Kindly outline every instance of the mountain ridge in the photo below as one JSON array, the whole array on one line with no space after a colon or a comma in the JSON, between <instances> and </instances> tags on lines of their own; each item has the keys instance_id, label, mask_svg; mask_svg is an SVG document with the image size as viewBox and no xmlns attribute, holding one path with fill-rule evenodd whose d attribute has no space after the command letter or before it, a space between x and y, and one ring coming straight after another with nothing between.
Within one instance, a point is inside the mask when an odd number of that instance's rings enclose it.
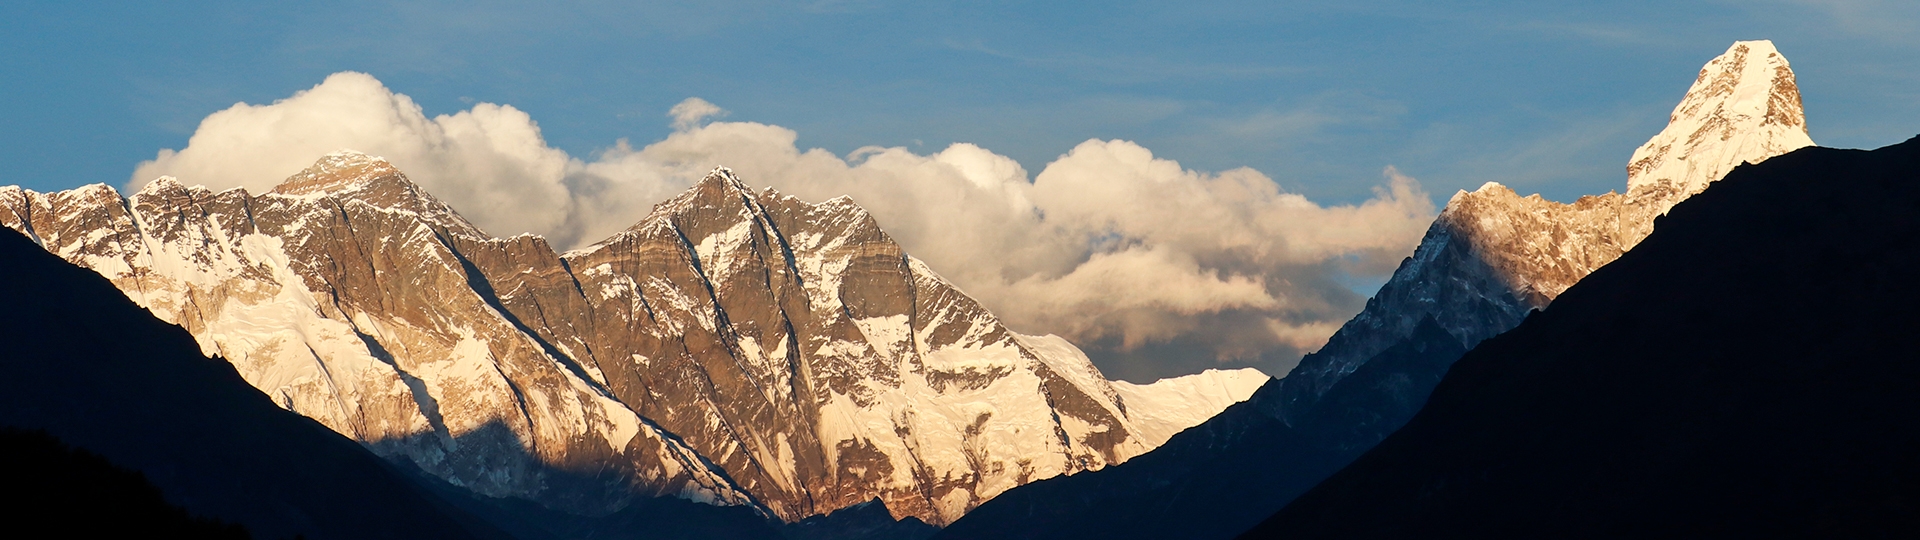
<instances>
[{"instance_id":1,"label":"mountain ridge","mask_svg":"<svg viewBox=\"0 0 1920 540\"><path fill-rule=\"evenodd\" d=\"M589 247L558 254L538 236L490 237L379 158L345 150L325 157L268 192L212 191L163 177L124 199L104 185L46 194L0 187L0 219L65 259L102 273L144 306L192 331L205 354L224 356L278 403L454 484L490 497L522 497L583 514L607 513L637 496L674 496L720 504L746 504L787 521L881 498L892 513L942 525L1014 484L1126 461L1211 410L1132 419L1127 401L1074 346L1052 336L1020 336L892 241L865 211L844 197L815 205L770 191L756 192L722 168L631 227ZM1226 395L1191 407L1223 407L1251 393L1245 373L1215 372L1201 389Z\"/></svg>"}]
</instances>

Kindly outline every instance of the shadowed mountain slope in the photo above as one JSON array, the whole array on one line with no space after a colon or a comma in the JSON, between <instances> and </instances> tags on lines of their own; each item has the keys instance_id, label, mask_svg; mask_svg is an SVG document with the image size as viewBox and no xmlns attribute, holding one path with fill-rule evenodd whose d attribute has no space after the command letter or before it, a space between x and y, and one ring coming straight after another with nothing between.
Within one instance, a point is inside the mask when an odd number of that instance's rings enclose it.
<instances>
[{"instance_id":1,"label":"shadowed mountain slope","mask_svg":"<svg viewBox=\"0 0 1920 540\"><path fill-rule=\"evenodd\" d=\"M13 535L25 530L81 538L162 537L212 539L250 539L243 527L193 516L184 509L167 502L159 490L137 472L118 467L96 454L67 446L43 431L0 428L0 488L19 495L0 509L0 520Z\"/></svg>"},{"instance_id":2,"label":"shadowed mountain slope","mask_svg":"<svg viewBox=\"0 0 1920 540\"><path fill-rule=\"evenodd\" d=\"M1920 290L1912 270L1920 266L1920 138L1874 151L1807 149L1734 171L1715 187L1675 207L1637 249L1585 279L1514 330L1483 343L1455 364L1419 415L1380 445L1249 533L1245 538L1624 537L1912 537L1920 531L1920 365L1911 345Z\"/></svg>"},{"instance_id":3,"label":"shadowed mountain slope","mask_svg":"<svg viewBox=\"0 0 1920 540\"><path fill-rule=\"evenodd\" d=\"M227 361L204 358L190 335L132 303L100 275L65 263L14 231L0 232L0 342L8 344L0 360L0 426L44 431L64 443L98 455L117 466L139 472L160 489L168 501L196 515L241 524L259 538L467 538L500 536L497 532L419 488L361 446L300 415L282 409L240 377Z\"/></svg>"}]
</instances>

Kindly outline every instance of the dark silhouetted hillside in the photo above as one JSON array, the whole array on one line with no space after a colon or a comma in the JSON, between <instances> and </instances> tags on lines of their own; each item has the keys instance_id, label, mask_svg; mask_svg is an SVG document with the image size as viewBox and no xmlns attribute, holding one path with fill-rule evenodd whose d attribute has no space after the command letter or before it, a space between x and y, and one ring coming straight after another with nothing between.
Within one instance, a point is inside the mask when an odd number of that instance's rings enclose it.
<instances>
[{"instance_id":1,"label":"dark silhouetted hillside","mask_svg":"<svg viewBox=\"0 0 1920 540\"><path fill-rule=\"evenodd\" d=\"M491 528L419 488L361 446L308 419L281 409L243 380L226 361L201 357L198 346L184 330L157 320L96 273L67 264L9 228L0 234L0 426L42 431L61 442L99 456L115 466L140 472L171 503L194 515L239 524L259 538L461 538L498 536ZM17 485L4 486L14 498L35 496ZM98 519L112 519L113 507L101 506Z\"/></svg>"},{"instance_id":2,"label":"dark silhouetted hillside","mask_svg":"<svg viewBox=\"0 0 1920 540\"><path fill-rule=\"evenodd\" d=\"M79 538L121 538L144 537L228 539L250 538L242 527L195 517L180 507L168 504L158 489L137 472L117 467L98 455L64 445L44 432L0 427L0 483L11 495L11 502L0 506L0 519L11 536L33 533Z\"/></svg>"},{"instance_id":3,"label":"dark silhouetted hillside","mask_svg":"<svg viewBox=\"0 0 1920 540\"><path fill-rule=\"evenodd\" d=\"M1920 138L1870 152L1809 148L1736 170L1711 188L1676 207L1636 249L1586 278L1514 330L1482 343L1456 363L1418 415L1384 442L1247 534L1245 538L1920 537L1920 356L1914 348L1920 297Z\"/></svg>"}]
</instances>

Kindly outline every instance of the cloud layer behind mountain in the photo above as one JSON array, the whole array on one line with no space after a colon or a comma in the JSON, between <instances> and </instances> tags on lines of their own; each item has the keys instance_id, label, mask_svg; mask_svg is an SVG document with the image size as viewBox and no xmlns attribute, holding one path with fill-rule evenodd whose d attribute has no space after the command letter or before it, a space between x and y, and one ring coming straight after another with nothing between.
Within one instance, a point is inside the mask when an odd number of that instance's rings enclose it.
<instances>
[{"instance_id":1,"label":"cloud layer behind mountain","mask_svg":"<svg viewBox=\"0 0 1920 540\"><path fill-rule=\"evenodd\" d=\"M639 148L625 140L585 158L549 146L533 118L510 105L480 104L453 114L428 117L413 100L363 73L343 72L291 97L265 105L238 104L204 118L184 149L166 150L135 168L129 188L166 174L191 184L264 191L324 154L346 148L386 157L420 184L492 234L541 233L562 249L588 244L639 221L655 203L683 190L716 166L730 166L748 182L816 202L847 194L869 211L904 247L1023 332L1060 334L1083 346L1110 375L1139 381L1226 366L1257 366L1277 376L1317 346L1365 300L1345 284L1379 279L1409 253L1434 215L1432 202L1416 181L1387 168L1372 198L1356 205L1324 206L1281 190L1273 179L1248 167L1212 173L1189 170L1127 140L1087 140L1032 174L1011 158L965 142L928 155L901 148L865 147L843 155L798 146L794 130L752 122L714 122L725 110L695 97L669 110L673 133Z\"/></svg>"}]
</instances>

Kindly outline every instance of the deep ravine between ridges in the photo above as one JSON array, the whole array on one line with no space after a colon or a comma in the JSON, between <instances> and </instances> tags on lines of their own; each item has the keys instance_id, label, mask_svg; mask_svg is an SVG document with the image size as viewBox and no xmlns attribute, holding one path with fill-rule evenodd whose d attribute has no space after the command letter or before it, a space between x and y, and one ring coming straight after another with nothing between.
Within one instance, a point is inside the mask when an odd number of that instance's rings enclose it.
<instances>
[{"instance_id":1,"label":"deep ravine between ridges","mask_svg":"<svg viewBox=\"0 0 1920 540\"><path fill-rule=\"evenodd\" d=\"M628 230L587 248L559 255L538 236L489 237L379 158L344 151L327 157L266 193L213 192L163 177L125 199L103 185L45 194L0 187L0 221L35 238L49 251L109 277L136 301L193 332L204 352L229 358L246 378L279 403L368 444L376 452L486 497L519 497L576 514L604 515L645 497L666 496L755 508L788 522L880 498L893 515L943 524L1015 485L1070 472L1095 469L1142 454L1182 427L1250 394L1266 377L1250 370L1207 372L1165 385L1114 386L1075 347L1058 338L1019 335L895 244L865 212L845 198L814 204L749 187L720 169ZM1196 389L1212 397L1191 402L1157 395ZM1131 408L1170 405L1191 410L1135 414Z\"/></svg>"},{"instance_id":2,"label":"deep ravine between ridges","mask_svg":"<svg viewBox=\"0 0 1920 540\"><path fill-rule=\"evenodd\" d=\"M1669 537L1912 538L1920 528L1920 364L1910 350L1920 287L1910 274L1920 263L1920 138L1873 151L1809 148L1734 171L1711 189L1675 207L1641 246L1581 282L1516 329L1484 342L1456 363L1418 416L1374 449L1247 534L1245 538L1638 538Z\"/></svg>"},{"instance_id":3,"label":"deep ravine between ridges","mask_svg":"<svg viewBox=\"0 0 1920 540\"><path fill-rule=\"evenodd\" d=\"M1674 111L1666 128L1634 153L1627 162L1628 192L1584 197L1568 205L1519 195L1495 182L1454 195L1417 248L1362 310L1289 374L1262 387L1252 399L1175 438L1153 454L1115 468L1037 483L1005 494L945 530L941 538L1057 538L1099 529L1103 538L1224 538L1246 529L1375 444L1413 415L1460 351L1511 328L1591 272L1627 252L1653 229L1655 218L1743 162L1758 162L1810 144L1794 72L1770 41L1742 41L1707 63ZM1434 351L1417 360L1393 351L1409 347ZM1431 348L1441 337L1454 341L1450 346Z\"/></svg>"}]
</instances>

